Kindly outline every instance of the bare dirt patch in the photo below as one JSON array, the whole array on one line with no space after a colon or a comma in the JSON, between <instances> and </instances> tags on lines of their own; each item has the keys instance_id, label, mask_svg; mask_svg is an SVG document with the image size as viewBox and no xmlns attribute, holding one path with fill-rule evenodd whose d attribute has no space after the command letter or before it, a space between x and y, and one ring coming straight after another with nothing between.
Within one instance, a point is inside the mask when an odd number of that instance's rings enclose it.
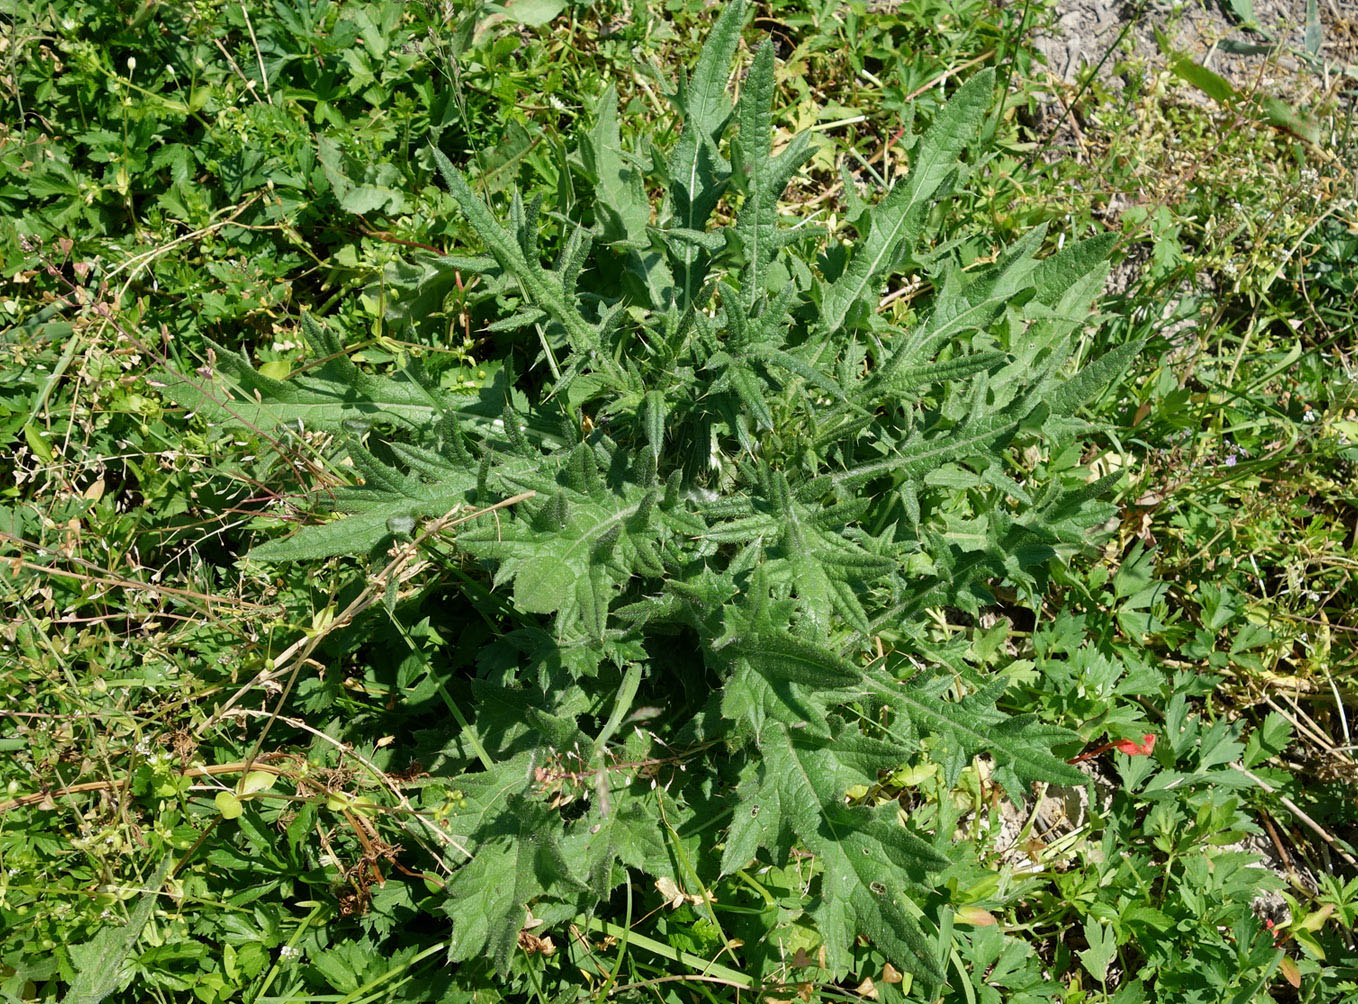
<instances>
[{"instance_id":1,"label":"bare dirt patch","mask_svg":"<svg viewBox=\"0 0 1358 1004\"><path fill-rule=\"evenodd\" d=\"M1164 62L1156 31L1164 33L1171 45L1244 90L1262 89L1282 96L1295 92L1298 75L1324 74L1324 69L1352 72L1358 56L1358 0L1318 0L1309 30L1307 0L1238 0L1238 7L1210 2L1171 3L1166 0L1060 0L1052 29L1036 41L1052 72L1067 83L1074 82L1084 69L1104 63L1100 72L1111 78L1117 54L1104 61L1104 54L1121 42L1127 46L1127 55L1154 65ZM1236 12L1253 10L1253 24L1243 21Z\"/></svg>"}]
</instances>

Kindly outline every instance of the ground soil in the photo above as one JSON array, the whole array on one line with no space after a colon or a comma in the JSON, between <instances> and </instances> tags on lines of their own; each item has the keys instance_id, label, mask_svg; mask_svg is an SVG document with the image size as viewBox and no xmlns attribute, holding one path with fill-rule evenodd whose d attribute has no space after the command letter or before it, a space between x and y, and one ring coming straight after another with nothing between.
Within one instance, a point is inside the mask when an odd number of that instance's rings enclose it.
<instances>
[{"instance_id":1,"label":"ground soil","mask_svg":"<svg viewBox=\"0 0 1358 1004\"><path fill-rule=\"evenodd\" d=\"M1224 78L1241 94L1279 98L1303 116L1328 108L1353 114L1358 106L1358 0L1313 0L1315 21L1308 38L1308 0L1056 0L1052 18L1034 42L1047 62L1051 91L1025 124L1041 138L1044 157L1085 159L1092 153L1081 128L1088 102L1079 99L1093 72L1105 89L1119 92L1133 72L1143 77L1166 68L1170 61L1160 41ZM1127 257L1109 278L1108 293L1125 290L1144 266L1150 248L1129 247ZM1220 109L1212 97L1180 80L1174 90L1174 100ZM1104 211L1114 220L1127 205L1116 194Z\"/></svg>"},{"instance_id":2,"label":"ground soil","mask_svg":"<svg viewBox=\"0 0 1358 1004\"><path fill-rule=\"evenodd\" d=\"M1119 59L1129 57L1155 66L1165 61L1156 38L1157 29L1166 35L1175 49L1186 53L1247 92L1257 89L1284 96L1298 93L1298 84L1323 84L1327 74L1358 73L1358 0L1315 0L1320 36L1307 48L1307 0L1233 0L1188 0L1183 4L1164 0L1058 0L1054 25L1037 40L1053 74L1068 83L1075 83L1085 69L1104 63L1099 73L1113 80ZM1255 29L1242 24L1238 12L1253 7ZM1298 76L1319 78L1313 81L1300 81Z\"/></svg>"}]
</instances>

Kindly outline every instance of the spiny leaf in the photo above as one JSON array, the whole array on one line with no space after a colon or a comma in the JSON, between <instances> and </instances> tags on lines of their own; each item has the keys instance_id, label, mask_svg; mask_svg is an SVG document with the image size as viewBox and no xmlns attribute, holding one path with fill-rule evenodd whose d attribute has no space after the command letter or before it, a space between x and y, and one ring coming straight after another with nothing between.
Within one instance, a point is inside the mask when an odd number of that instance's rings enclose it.
<instances>
[{"instance_id":1,"label":"spiny leaf","mask_svg":"<svg viewBox=\"0 0 1358 1004\"><path fill-rule=\"evenodd\" d=\"M507 974L519 931L527 919L527 909L537 897L578 885L563 854L561 824L541 800L534 799L521 792L508 794L483 826L476 831L476 849L471 861L461 866L447 886L453 929L449 944L449 961L460 962L487 953L502 973Z\"/></svg>"},{"instance_id":2,"label":"spiny leaf","mask_svg":"<svg viewBox=\"0 0 1358 1004\"><path fill-rule=\"evenodd\" d=\"M88 943L66 946L75 965L75 976L62 999L64 1004L98 1004L117 989L127 959L155 909L160 890L170 872L175 860L172 854L165 857L147 883L147 887L130 913L126 924L119 926L103 926Z\"/></svg>"},{"instance_id":3,"label":"spiny leaf","mask_svg":"<svg viewBox=\"0 0 1358 1004\"><path fill-rule=\"evenodd\" d=\"M518 608L531 613L549 613L572 608L576 584L588 576L595 547L606 533L633 514L636 506L620 499L612 506L588 500L571 507L568 524L556 533L534 529L526 523L515 521L508 525L470 531L462 536L461 546L473 554L501 562L500 578L512 578L515 584L514 597Z\"/></svg>"},{"instance_id":4,"label":"spiny leaf","mask_svg":"<svg viewBox=\"0 0 1358 1004\"><path fill-rule=\"evenodd\" d=\"M831 651L807 640L787 634L763 630L736 640L729 647L730 653L748 663L771 681L796 683L830 690L854 684L862 674L858 669Z\"/></svg>"},{"instance_id":5,"label":"spiny leaf","mask_svg":"<svg viewBox=\"0 0 1358 1004\"><path fill-rule=\"evenodd\" d=\"M976 134L987 110L993 85L993 71L987 69L976 74L961 87L916 144L911 171L904 181L897 184L871 213L869 230L855 247L843 275L826 289L822 304L821 327L830 332L843 326L854 308L876 297L877 285L885 273L894 268L902 250L909 250L920 230L929 201L959 164L960 152Z\"/></svg>"},{"instance_id":6,"label":"spiny leaf","mask_svg":"<svg viewBox=\"0 0 1358 1004\"><path fill-rule=\"evenodd\" d=\"M777 204L792 175L811 154L809 133L800 133L776 159L772 155L772 123L771 110L774 91L774 61L772 41L765 39L744 82L738 109L739 125L737 144L740 171L744 178L745 198L734 227L746 262L746 271L741 288L740 301L749 311L768 288L768 269L783 242L778 233Z\"/></svg>"},{"instance_id":7,"label":"spiny leaf","mask_svg":"<svg viewBox=\"0 0 1358 1004\"><path fill-rule=\"evenodd\" d=\"M365 474L366 484L336 488L331 494L336 511L349 514L322 524L304 527L292 535L262 543L248 552L251 558L267 562L315 560L340 554L361 554L369 552L391 536L391 520L441 517L464 505L470 510L478 498L485 504L490 485L479 483L476 468L406 444L392 444L394 454L415 471L408 475L384 463L356 443L347 449L357 468ZM495 468L497 479L525 475L533 465L525 458L500 457ZM517 493L504 486L503 496Z\"/></svg>"},{"instance_id":8,"label":"spiny leaf","mask_svg":"<svg viewBox=\"0 0 1358 1004\"><path fill-rule=\"evenodd\" d=\"M633 794L620 784L608 792L609 803L596 806L596 810L578 822L564 841L563 852L573 874L583 876L595 896L603 898L627 877L624 865L648 874L660 874L670 861L662 835L660 812L654 795L649 792L643 796Z\"/></svg>"},{"instance_id":9,"label":"spiny leaf","mask_svg":"<svg viewBox=\"0 0 1358 1004\"><path fill-rule=\"evenodd\" d=\"M891 386L899 368L918 364L934 356L940 347L954 340L962 333L987 326L1013 302L1019 293L1033 287L1031 277L1040 264L1030 255L1040 244L1047 228L1040 225L1007 250L1004 260L982 275L962 285L946 282L926 322L913 332L875 373L867 386L868 393L879 387Z\"/></svg>"},{"instance_id":10,"label":"spiny leaf","mask_svg":"<svg viewBox=\"0 0 1358 1004\"><path fill-rule=\"evenodd\" d=\"M339 431L349 422L366 426L383 421L415 429L426 427L448 411L457 411L471 421L477 418L466 399L450 399L407 372L390 377L375 377L358 370L331 334L309 314L302 315L302 329L320 365L283 382L261 374L242 355L209 341L217 360L217 386L183 374L165 373L159 377L166 394L185 408L218 425L250 429L270 437L285 429Z\"/></svg>"},{"instance_id":11,"label":"spiny leaf","mask_svg":"<svg viewBox=\"0 0 1358 1004\"><path fill-rule=\"evenodd\" d=\"M862 737L829 738L798 734L779 724L768 729L759 740L758 786L748 790L735 809L722 871L729 872L745 864L752 847L769 846L777 836L775 828L785 820L802 844L819 858L823 869L820 900L814 908L834 971L846 970L851 942L859 933L870 936L878 949L904 969L936 983L944 977L917 922L901 902L921 886L929 873L948 864L931 846L895 821L895 812L843 806L844 791L854 783L877 781L878 772L900 765L903 753L893 746Z\"/></svg>"},{"instance_id":12,"label":"spiny leaf","mask_svg":"<svg viewBox=\"0 0 1358 1004\"><path fill-rule=\"evenodd\" d=\"M856 684L861 672L837 653L803 637L793 635L780 625L788 622L791 603L769 599L769 576L764 568L756 570L747 596L754 602L722 611L726 631L713 656L727 661L735 668L724 688L721 713L739 724L743 732L757 736L770 722L781 722L823 733L826 729L826 703L836 691Z\"/></svg>"},{"instance_id":13,"label":"spiny leaf","mask_svg":"<svg viewBox=\"0 0 1358 1004\"><path fill-rule=\"evenodd\" d=\"M977 694L959 701L941 700L939 693L891 679L878 669L863 676L868 692L885 705L899 712L909 729L941 736L968 758L987 753L995 763L995 777L1013 801L1022 802L1028 784L1039 781L1062 785L1084 785L1086 776L1052 753L1052 747L1079 739L1066 729L1040 724L1033 715L1011 716L996 709L993 695ZM998 685L1002 691L1006 681L1000 680Z\"/></svg>"},{"instance_id":14,"label":"spiny leaf","mask_svg":"<svg viewBox=\"0 0 1358 1004\"><path fill-rule=\"evenodd\" d=\"M1058 387L1046 397L1053 415L1068 415L1106 388L1115 376L1125 373L1131 362L1141 351L1143 343L1139 340L1121 345L1103 354L1083 368L1078 374Z\"/></svg>"},{"instance_id":15,"label":"spiny leaf","mask_svg":"<svg viewBox=\"0 0 1358 1004\"><path fill-rule=\"evenodd\" d=\"M650 223L651 208L645 192L641 172L628 163L619 132L616 88L610 84L601 96L596 110L596 123L589 135L587 166L595 176L595 201L602 228L601 239L606 243L637 249L647 246L646 229Z\"/></svg>"},{"instance_id":16,"label":"spiny leaf","mask_svg":"<svg viewBox=\"0 0 1358 1004\"><path fill-rule=\"evenodd\" d=\"M661 553L670 534L690 529L686 520L655 506L655 490L629 480L616 491L605 488L589 447L583 444L572 453L573 462L564 469L561 480L570 486L554 490L544 508L552 511L549 517L500 513L497 521L486 519L461 533L457 543L469 554L499 562L496 582L513 580L515 606L528 613L556 613L560 633L579 626L595 637L601 637L615 596L634 575L653 575L662 570ZM515 476L514 480L525 485L543 483Z\"/></svg>"},{"instance_id":17,"label":"spiny leaf","mask_svg":"<svg viewBox=\"0 0 1358 1004\"><path fill-rule=\"evenodd\" d=\"M995 414L986 416L937 436L916 436L907 441L894 456L847 470L813 479L798 489L798 497L803 500L810 500L827 491L856 489L879 477L913 475L975 452L987 452L994 443L1007 437L1019 428L1024 415Z\"/></svg>"},{"instance_id":18,"label":"spiny leaf","mask_svg":"<svg viewBox=\"0 0 1358 1004\"><path fill-rule=\"evenodd\" d=\"M704 44L692 77L680 90L678 97L679 109L684 118L682 133L669 158L671 216L670 225L692 231L702 231L727 182L728 172L722 164L715 144L731 113L731 104L726 92L729 71L746 15L746 0L736 0L726 5ZM682 290L688 302L695 300L702 281L701 252L692 247L677 254Z\"/></svg>"},{"instance_id":19,"label":"spiny leaf","mask_svg":"<svg viewBox=\"0 0 1358 1004\"><path fill-rule=\"evenodd\" d=\"M1042 260L1034 276L1034 283L1039 301L1049 305L1055 304L1077 280L1091 273L1106 267L1108 257L1118 238L1117 233L1108 233L1097 237L1068 243L1064 248Z\"/></svg>"},{"instance_id":20,"label":"spiny leaf","mask_svg":"<svg viewBox=\"0 0 1358 1004\"><path fill-rule=\"evenodd\" d=\"M438 149L432 151L436 163L450 191L474 229L501 266L519 281L533 306L544 311L563 328L574 350L584 357L603 363L606 370L616 377L620 377L616 364L598 352L597 333L568 296L561 275L548 272L536 261L527 256L520 240L500 226L480 199L473 192L461 174ZM520 223L520 233L527 233L526 216Z\"/></svg>"}]
</instances>

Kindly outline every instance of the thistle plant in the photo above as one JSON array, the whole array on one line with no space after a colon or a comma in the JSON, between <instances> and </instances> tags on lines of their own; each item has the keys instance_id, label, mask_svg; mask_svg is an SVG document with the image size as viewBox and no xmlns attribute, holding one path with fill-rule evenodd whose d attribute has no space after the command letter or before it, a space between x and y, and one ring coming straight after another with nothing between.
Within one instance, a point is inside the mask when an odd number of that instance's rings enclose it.
<instances>
[{"instance_id":1,"label":"thistle plant","mask_svg":"<svg viewBox=\"0 0 1358 1004\"><path fill-rule=\"evenodd\" d=\"M675 883L721 928L707 889L723 876L808 861L807 910L832 978L850 972L858 937L928 986L945 979L936 930L950 920L919 905L938 900L952 835L916 829L892 798L857 795L906 762L929 758L950 782L980 756L1010 800L1022 801L1033 783L1082 784L1084 776L1066 762L1079 737L997 706L1009 680L957 669L929 631L929 611L976 615L997 586L1036 596L1053 564L1071 559L1112 511L1100 499L1112 486L1066 462L1089 432L1076 412L1128 364L1134 344L1077 369L1071 363L1105 276L1109 239L1072 241L1045 258L1040 227L984 265L964 268L938 228L991 107L992 73L975 73L912 143L909 171L876 200L863 200L846 176L850 245L779 205L812 149L805 133L775 149L773 45L759 45L733 103L729 80L748 6L740 0L727 5L674 101L682 123L669 150L624 148L613 91L605 93L573 159L575 202L550 268L539 245L543 194L515 195L502 221L441 152L436 164L484 252L424 259L410 271L412 300L435 304L453 274L479 277L471 300L499 370L476 394L447 392L416 368L380 378L359 371L319 320L303 318L320 367L286 383L267 378L224 349L217 354L228 400L182 382L174 392L196 410L263 429L302 424L338 434L356 478L330 495L335 517L255 547L257 561L304 561L376 552L454 510L480 515L439 536L463 559L456 581L496 634L480 656L460 747L470 751L452 783L464 796L450 826L465 854L448 861L452 960L486 956L509 968L529 922L535 936L589 915L633 884ZM905 274L928 280L905 327L878 306L887 284Z\"/></svg>"}]
</instances>

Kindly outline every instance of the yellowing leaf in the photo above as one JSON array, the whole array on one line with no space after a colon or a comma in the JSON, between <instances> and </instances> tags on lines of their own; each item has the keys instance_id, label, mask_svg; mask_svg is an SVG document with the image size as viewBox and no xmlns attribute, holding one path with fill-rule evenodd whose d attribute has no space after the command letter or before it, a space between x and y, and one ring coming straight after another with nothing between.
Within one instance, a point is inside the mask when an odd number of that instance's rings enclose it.
<instances>
[{"instance_id":1,"label":"yellowing leaf","mask_svg":"<svg viewBox=\"0 0 1358 1004\"><path fill-rule=\"evenodd\" d=\"M997 923L995 916L982 908L974 906L966 906L957 910L955 919L958 923L981 927L992 926Z\"/></svg>"},{"instance_id":2,"label":"yellowing leaf","mask_svg":"<svg viewBox=\"0 0 1358 1004\"><path fill-rule=\"evenodd\" d=\"M242 778L238 786L237 794L246 795L268 790L273 787L277 777L274 773L267 771L251 771Z\"/></svg>"},{"instance_id":3,"label":"yellowing leaf","mask_svg":"<svg viewBox=\"0 0 1358 1004\"><path fill-rule=\"evenodd\" d=\"M1282 975L1293 988L1300 988L1301 982L1301 974L1296 962L1289 957L1284 956L1280 961L1279 966L1279 970Z\"/></svg>"},{"instance_id":4,"label":"yellowing leaf","mask_svg":"<svg viewBox=\"0 0 1358 1004\"><path fill-rule=\"evenodd\" d=\"M655 881L655 886L670 908L675 909L683 905L687 898L674 879L668 876L663 876Z\"/></svg>"},{"instance_id":5,"label":"yellowing leaf","mask_svg":"<svg viewBox=\"0 0 1358 1004\"><path fill-rule=\"evenodd\" d=\"M214 805L224 820L234 820L242 815L242 806L236 795L228 791L219 791L214 798Z\"/></svg>"}]
</instances>

